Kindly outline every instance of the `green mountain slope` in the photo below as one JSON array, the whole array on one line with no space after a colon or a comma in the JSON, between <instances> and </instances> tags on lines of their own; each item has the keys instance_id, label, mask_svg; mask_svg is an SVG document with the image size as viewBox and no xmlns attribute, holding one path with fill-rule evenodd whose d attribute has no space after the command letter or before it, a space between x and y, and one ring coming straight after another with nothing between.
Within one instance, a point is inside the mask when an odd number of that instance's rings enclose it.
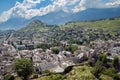
<instances>
[{"instance_id":1,"label":"green mountain slope","mask_svg":"<svg viewBox=\"0 0 120 80\"><path fill-rule=\"evenodd\" d=\"M91 21L81 22L73 22L65 23L67 24L63 26L66 27L76 27L89 28L101 29L108 30L120 30L120 18L116 18L112 19L108 19L95 21ZM61 28L63 28L64 29L62 25Z\"/></svg>"},{"instance_id":2,"label":"green mountain slope","mask_svg":"<svg viewBox=\"0 0 120 80\"><path fill-rule=\"evenodd\" d=\"M33 31L31 32L35 31L33 32L40 31L46 31L50 30L54 28L61 28L59 29L72 28L70 27L74 28L73 27L78 28L82 27L80 28L92 28L97 29L112 30L120 30L120 18L113 18L111 19L100 20L94 21L86 21L82 22L78 21L74 22L69 22L64 25L60 25L59 27L55 25L48 25L44 23L42 23L42 22L38 20L34 20L25 27L19 30L19 31L26 32L30 32Z\"/></svg>"},{"instance_id":3,"label":"green mountain slope","mask_svg":"<svg viewBox=\"0 0 120 80\"><path fill-rule=\"evenodd\" d=\"M26 32L30 32L33 31L31 32L36 31L46 31L50 29L52 25L48 25L38 20L34 20L25 27L19 30L19 31Z\"/></svg>"}]
</instances>

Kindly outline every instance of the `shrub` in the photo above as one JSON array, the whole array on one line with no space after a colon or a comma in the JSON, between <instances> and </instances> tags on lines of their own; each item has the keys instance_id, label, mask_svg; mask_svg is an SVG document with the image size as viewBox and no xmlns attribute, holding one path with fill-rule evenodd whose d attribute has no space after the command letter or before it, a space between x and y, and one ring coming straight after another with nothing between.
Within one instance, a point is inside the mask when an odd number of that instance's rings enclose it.
<instances>
[{"instance_id":1,"label":"shrub","mask_svg":"<svg viewBox=\"0 0 120 80\"><path fill-rule=\"evenodd\" d=\"M42 44L38 44L37 43L36 48L48 49L52 46L49 44L43 43Z\"/></svg>"},{"instance_id":2,"label":"shrub","mask_svg":"<svg viewBox=\"0 0 120 80\"><path fill-rule=\"evenodd\" d=\"M120 75L116 73L116 72L115 68L110 68L106 70L102 73L109 76L115 79L116 80L120 80Z\"/></svg>"},{"instance_id":3,"label":"shrub","mask_svg":"<svg viewBox=\"0 0 120 80\"><path fill-rule=\"evenodd\" d=\"M9 74L7 75L2 79L5 80L14 80L16 78L12 75Z\"/></svg>"},{"instance_id":4,"label":"shrub","mask_svg":"<svg viewBox=\"0 0 120 80\"><path fill-rule=\"evenodd\" d=\"M65 49L66 51L70 51L70 52L74 53L74 50L75 52L78 48L78 46L76 45L69 45L71 46L66 46Z\"/></svg>"},{"instance_id":5,"label":"shrub","mask_svg":"<svg viewBox=\"0 0 120 80\"><path fill-rule=\"evenodd\" d=\"M46 70L42 73L50 74L52 73L48 70Z\"/></svg>"},{"instance_id":6,"label":"shrub","mask_svg":"<svg viewBox=\"0 0 120 80\"><path fill-rule=\"evenodd\" d=\"M94 68L93 69L91 73L96 77L99 78L101 73L104 69L102 66L102 62L101 61L97 61Z\"/></svg>"},{"instance_id":7,"label":"shrub","mask_svg":"<svg viewBox=\"0 0 120 80\"><path fill-rule=\"evenodd\" d=\"M119 58L116 56L115 56L112 63L115 68L119 68L120 67L119 62Z\"/></svg>"},{"instance_id":8,"label":"shrub","mask_svg":"<svg viewBox=\"0 0 120 80\"><path fill-rule=\"evenodd\" d=\"M60 50L57 48L53 48L52 51L53 53L58 54Z\"/></svg>"},{"instance_id":9,"label":"shrub","mask_svg":"<svg viewBox=\"0 0 120 80\"><path fill-rule=\"evenodd\" d=\"M110 68L106 70L103 72L103 74L108 75L112 77L112 75L116 72L114 68Z\"/></svg>"},{"instance_id":10,"label":"shrub","mask_svg":"<svg viewBox=\"0 0 120 80\"><path fill-rule=\"evenodd\" d=\"M33 66L32 61L28 59L22 58L23 59L18 59L14 64L15 70L20 77L24 80L28 80L29 76L32 74L33 70Z\"/></svg>"},{"instance_id":11,"label":"shrub","mask_svg":"<svg viewBox=\"0 0 120 80\"><path fill-rule=\"evenodd\" d=\"M104 64L108 63L107 62L107 55L105 54L99 54L98 56L98 60L102 62Z\"/></svg>"}]
</instances>

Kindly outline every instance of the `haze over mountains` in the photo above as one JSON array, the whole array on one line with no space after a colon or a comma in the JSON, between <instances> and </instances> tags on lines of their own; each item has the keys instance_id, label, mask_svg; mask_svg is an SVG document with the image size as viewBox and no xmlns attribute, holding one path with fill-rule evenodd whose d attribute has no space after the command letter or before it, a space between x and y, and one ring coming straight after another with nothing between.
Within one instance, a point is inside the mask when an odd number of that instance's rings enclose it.
<instances>
[{"instance_id":1,"label":"haze over mountains","mask_svg":"<svg viewBox=\"0 0 120 80\"><path fill-rule=\"evenodd\" d=\"M19 29L24 27L31 22L31 21L36 20L36 19L48 24L52 25L57 24L57 25L59 24L63 24L70 21L84 21L95 20L107 18L118 17L120 16L120 8L107 8L101 9L89 8L91 9L87 9L87 10L76 13L72 14L74 13L68 13L61 11L50 13L46 15L42 16L38 16L33 18L29 20L21 18L13 18L7 21L8 22L0 23L0 30L16 29Z\"/></svg>"}]
</instances>

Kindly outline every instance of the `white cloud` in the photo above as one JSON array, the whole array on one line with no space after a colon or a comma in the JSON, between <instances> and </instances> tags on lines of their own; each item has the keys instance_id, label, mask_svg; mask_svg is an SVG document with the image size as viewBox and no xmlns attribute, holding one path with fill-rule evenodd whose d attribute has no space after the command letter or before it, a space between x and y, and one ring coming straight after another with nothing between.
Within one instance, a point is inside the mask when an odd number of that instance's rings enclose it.
<instances>
[{"instance_id":1,"label":"white cloud","mask_svg":"<svg viewBox=\"0 0 120 80\"><path fill-rule=\"evenodd\" d=\"M80 0L78 5L75 6L72 10L72 11L76 13L77 12L85 10L88 8L105 8L105 6L106 8L105 3L104 4L102 0L93 0L95 1L89 0Z\"/></svg>"},{"instance_id":2,"label":"white cloud","mask_svg":"<svg viewBox=\"0 0 120 80\"><path fill-rule=\"evenodd\" d=\"M111 2L106 3L106 6L109 7L116 7L120 6L120 0L114 0Z\"/></svg>"},{"instance_id":3,"label":"white cloud","mask_svg":"<svg viewBox=\"0 0 120 80\"><path fill-rule=\"evenodd\" d=\"M10 9L10 10L2 13L0 17L0 22L4 22L8 20L10 18L11 18L12 13L12 9Z\"/></svg>"},{"instance_id":4,"label":"white cloud","mask_svg":"<svg viewBox=\"0 0 120 80\"><path fill-rule=\"evenodd\" d=\"M42 1L45 1L43 0L24 0L22 3L16 2L15 6L11 8L7 11L4 11L0 16L0 22L4 22L11 18L12 17L16 17L14 16L26 18L26 12L30 9L34 7L39 3Z\"/></svg>"},{"instance_id":5,"label":"white cloud","mask_svg":"<svg viewBox=\"0 0 120 80\"><path fill-rule=\"evenodd\" d=\"M78 3L80 4L76 6L71 10L74 12L78 12L86 9L85 4L86 4L86 0L82 0Z\"/></svg>"},{"instance_id":6,"label":"white cloud","mask_svg":"<svg viewBox=\"0 0 120 80\"><path fill-rule=\"evenodd\" d=\"M40 9L33 9L36 5L41 3L41 2L45 0L24 0L22 3L16 2L15 6L10 9L7 11L3 12L0 16L0 22L4 22L8 20L9 18L14 17L20 17L24 18L29 19L35 16L40 16L45 15L51 12L53 12L57 10L63 10L67 12L67 7L65 6L69 5L67 6L72 5L74 4L78 1L80 0L56 0L52 1L53 3L45 7L41 7Z\"/></svg>"},{"instance_id":7,"label":"white cloud","mask_svg":"<svg viewBox=\"0 0 120 80\"><path fill-rule=\"evenodd\" d=\"M29 19L35 16L39 16L46 15L46 14L55 10L55 6L51 5L47 5L49 6L43 8L37 9L31 9L26 11L25 16L26 19Z\"/></svg>"},{"instance_id":8,"label":"white cloud","mask_svg":"<svg viewBox=\"0 0 120 80\"><path fill-rule=\"evenodd\" d=\"M62 10L66 12L72 12L74 13L85 10L88 8L103 8L116 7L120 5L120 0L109 0L109 2L104 3L103 0L93 0L95 1L91 0L49 0L53 3L51 4L50 4L44 7L40 7L39 9L35 9L35 8L39 3L40 5L42 1L46 1L44 0L25 0L21 3L19 2L15 2L17 3L13 6L15 7L10 8L8 11L4 11L0 16L0 22L4 22L8 20L13 17L21 17L27 19L29 19L36 16L42 16L47 14L51 12Z\"/></svg>"}]
</instances>

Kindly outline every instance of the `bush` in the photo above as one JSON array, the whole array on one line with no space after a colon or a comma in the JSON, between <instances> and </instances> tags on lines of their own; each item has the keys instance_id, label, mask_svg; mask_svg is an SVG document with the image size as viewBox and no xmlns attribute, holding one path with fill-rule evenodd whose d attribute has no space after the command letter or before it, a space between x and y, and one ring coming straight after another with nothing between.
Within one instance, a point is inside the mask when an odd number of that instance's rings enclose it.
<instances>
[{"instance_id":1,"label":"bush","mask_svg":"<svg viewBox=\"0 0 120 80\"><path fill-rule=\"evenodd\" d=\"M115 68L119 68L120 67L119 62L119 58L116 56L115 56L112 63Z\"/></svg>"},{"instance_id":2,"label":"bush","mask_svg":"<svg viewBox=\"0 0 120 80\"><path fill-rule=\"evenodd\" d=\"M108 75L112 77L112 75L116 72L114 68L110 68L106 70L103 72L103 74Z\"/></svg>"},{"instance_id":3,"label":"bush","mask_svg":"<svg viewBox=\"0 0 120 80\"><path fill-rule=\"evenodd\" d=\"M42 73L50 74L52 73L48 70L46 70Z\"/></svg>"},{"instance_id":4,"label":"bush","mask_svg":"<svg viewBox=\"0 0 120 80\"><path fill-rule=\"evenodd\" d=\"M37 43L36 48L48 49L52 46L49 44L44 43L42 44L38 44Z\"/></svg>"},{"instance_id":5,"label":"bush","mask_svg":"<svg viewBox=\"0 0 120 80\"><path fill-rule=\"evenodd\" d=\"M69 45L71 46L66 46L65 49L66 51L70 51L70 52L74 53L74 50L75 52L78 48L78 46L76 45Z\"/></svg>"},{"instance_id":6,"label":"bush","mask_svg":"<svg viewBox=\"0 0 120 80\"><path fill-rule=\"evenodd\" d=\"M102 62L104 64L108 63L107 62L107 55L105 54L99 54L98 56L98 60Z\"/></svg>"},{"instance_id":7,"label":"bush","mask_svg":"<svg viewBox=\"0 0 120 80\"><path fill-rule=\"evenodd\" d=\"M102 66L102 62L101 61L97 61L95 65L95 66L91 72L95 77L99 78L100 76L100 75L104 69Z\"/></svg>"},{"instance_id":8,"label":"bush","mask_svg":"<svg viewBox=\"0 0 120 80\"><path fill-rule=\"evenodd\" d=\"M24 80L28 80L29 76L32 74L33 70L33 66L32 61L28 59L22 58L23 59L18 59L14 64L15 70L20 77Z\"/></svg>"},{"instance_id":9,"label":"bush","mask_svg":"<svg viewBox=\"0 0 120 80\"><path fill-rule=\"evenodd\" d=\"M109 76L115 79L116 80L120 80L120 75L116 73L116 72L115 68L110 68L106 70L102 73Z\"/></svg>"},{"instance_id":10,"label":"bush","mask_svg":"<svg viewBox=\"0 0 120 80\"><path fill-rule=\"evenodd\" d=\"M7 75L2 79L5 80L14 80L16 78L12 75L9 74Z\"/></svg>"},{"instance_id":11,"label":"bush","mask_svg":"<svg viewBox=\"0 0 120 80\"><path fill-rule=\"evenodd\" d=\"M58 54L60 50L57 48L53 48L52 51L53 53Z\"/></svg>"}]
</instances>

